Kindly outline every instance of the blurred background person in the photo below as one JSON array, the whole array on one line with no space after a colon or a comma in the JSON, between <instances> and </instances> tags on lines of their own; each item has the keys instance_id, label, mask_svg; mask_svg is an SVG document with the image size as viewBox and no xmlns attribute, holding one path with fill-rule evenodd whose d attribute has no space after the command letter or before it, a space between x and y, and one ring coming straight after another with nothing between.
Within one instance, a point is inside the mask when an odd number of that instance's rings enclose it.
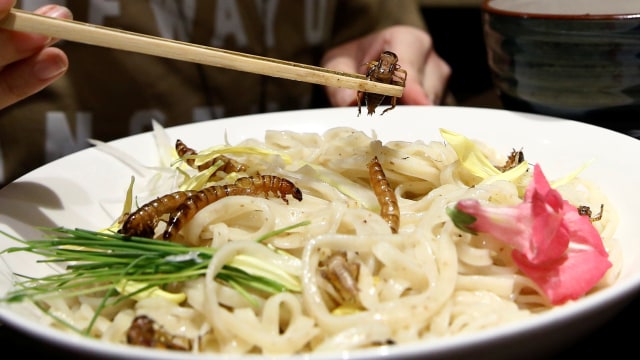
<instances>
[{"instance_id":1,"label":"blurred background person","mask_svg":"<svg viewBox=\"0 0 640 360\"><path fill-rule=\"evenodd\" d=\"M45 163L89 146L88 138L106 141L150 130L152 119L166 127L198 121L265 112L333 106L354 106L356 91L348 89L327 88L317 85L71 42L51 39L44 36L0 30L0 186ZM133 1L111 0L74 1L0 0L0 17L4 17L12 6L50 16L71 19L166 38L354 73L365 73L366 63L379 57L382 51L389 50L398 54L400 66L408 73L406 86L399 104L438 105L445 96L451 69L435 50L417 2L409 0L386 1L382 0L267 0L263 1L241 0L159 0Z\"/></svg>"}]
</instances>

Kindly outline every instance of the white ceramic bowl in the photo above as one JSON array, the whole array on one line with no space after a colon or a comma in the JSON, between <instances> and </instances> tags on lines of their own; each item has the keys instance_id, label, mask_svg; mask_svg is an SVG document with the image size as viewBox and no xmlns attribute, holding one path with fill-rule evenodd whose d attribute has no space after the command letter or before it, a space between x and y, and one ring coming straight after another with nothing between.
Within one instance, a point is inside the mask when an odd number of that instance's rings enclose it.
<instances>
[{"instance_id":1,"label":"white ceramic bowl","mask_svg":"<svg viewBox=\"0 0 640 360\"><path fill-rule=\"evenodd\" d=\"M380 140L443 141L438 129L444 128L481 141L506 154L514 148L523 148L528 161L542 163L549 179L558 178L593 160L581 175L600 186L620 213L620 223L614 237L620 242L623 256L620 276L614 285L559 308L523 321L475 333L410 344L371 349L290 356L287 360L352 359L392 358L397 359L508 358L541 358L569 348L582 337L614 317L640 291L640 245L637 226L640 198L637 186L640 182L640 141L614 132L577 122L537 115L500 110L448 107L400 106L381 117L357 117L355 108L342 108L274 113L202 122L166 129L171 138L183 139L197 149L227 141L232 145L248 137L263 139L266 129L321 133L333 127L349 126L370 134L375 131ZM26 175L0 191L0 230L28 239L36 233L34 226L61 226L99 229L110 223L121 208L122 190L127 188L132 174L140 175L145 169L126 164L107 153L91 148L55 161ZM198 355L154 350L108 343L75 336L43 326L37 319L41 315L2 305L0 309L0 321L70 356L83 356L116 359L181 359L190 360L212 358L211 354ZM2 255L0 263L0 294L4 294L12 285L11 271L39 277L52 271L45 264L35 264L35 258L21 253ZM115 141L111 145L132 156L141 164L152 165L158 161L154 137L151 132ZM628 337L627 329L614 329L608 342L592 343L601 351L621 350L619 343ZM265 360L263 356L238 356L226 355L219 358L241 360ZM17 244L0 236L0 250ZM3 351L14 354L15 344L3 343ZM27 352L37 353L42 344L34 344Z\"/></svg>"}]
</instances>

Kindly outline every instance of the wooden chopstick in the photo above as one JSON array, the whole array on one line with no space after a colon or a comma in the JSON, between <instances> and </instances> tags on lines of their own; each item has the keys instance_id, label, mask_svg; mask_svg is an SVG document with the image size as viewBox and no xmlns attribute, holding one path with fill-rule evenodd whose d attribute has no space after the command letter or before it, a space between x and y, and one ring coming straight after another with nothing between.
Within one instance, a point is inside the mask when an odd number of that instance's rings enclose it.
<instances>
[{"instance_id":1,"label":"wooden chopstick","mask_svg":"<svg viewBox=\"0 0 640 360\"><path fill-rule=\"evenodd\" d=\"M178 41L70 20L49 17L13 8L10 13L0 21L0 28L17 31L35 33L61 39L87 44L202 64L287 79L340 88L345 88L401 98L404 88L400 86L381 83L368 80L364 75L336 71L324 68L210 47Z\"/></svg>"}]
</instances>

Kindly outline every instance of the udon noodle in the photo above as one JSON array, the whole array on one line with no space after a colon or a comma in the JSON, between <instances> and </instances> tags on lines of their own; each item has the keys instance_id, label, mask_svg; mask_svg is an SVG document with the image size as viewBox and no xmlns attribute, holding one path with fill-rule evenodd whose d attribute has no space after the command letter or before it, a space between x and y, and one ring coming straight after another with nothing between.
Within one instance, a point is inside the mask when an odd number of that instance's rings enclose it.
<instances>
[{"instance_id":1,"label":"udon noodle","mask_svg":"<svg viewBox=\"0 0 640 360\"><path fill-rule=\"evenodd\" d=\"M459 200L472 198L500 205L514 205L522 202L517 186L509 181L483 182L463 169L454 150L443 141L392 141L384 143L352 127L331 128L323 134L267 130L264 140L248 139L239 144L214 146L210 149L200 149L199 154L217 151L247 165L247 174L223 174L215 184L229 183L240 176L259 173L288 178L303 191L303 201L255 196L229 196L214 202L203 209L181 230L178 241L188 245L211 246L217 250L204 277L182 284L173 284L171 291L185 293L186 301L177 304L162 297L152 297L138 301L130 300L103 312L94 326L92 336L111 342L126 343L126 332L135 316L143 314L149 316L171 334L191 339L193 352L272 355L345 350L424 341L479 331L526 319L553 308L533 282L519 271L510 258L511 249L487 235L472 235L455 228L445 210ZM238 254L266 260L300 281L300 292L282 292L274 295L252 294L258 302L252 303L229 285L213 279L224 265L238 260ZM614 265L592 291L596 291L614 282L620 269L621 257L614 236L618 221L616 210L597 186L582 178L577 177L557 188L570 203L598 209L604 204L602 219L594 222ZM374 155L378 158L397 197L400 211L400 230L395 235L380 214L380 207L370 185L367 164ZM83 296L79 298L49 301L52 313L79 328L86 327L101 297ZM193 176L197 172L181 163L181 172L166 169L158 173L146 194L137 194L138 202L178 190L185 172ZM358 294L352 299L348 299L327 273L350 278ZM496 165L504 164L508 154L502 154L477 141L480 150ZM309 225L296 228L262 242L255 241L266 233L309 220ZM345 271L355 268L358 276L351 276ZM330 266L330 259L336 260L337 269Z\"/></svg>"}]
</instances>

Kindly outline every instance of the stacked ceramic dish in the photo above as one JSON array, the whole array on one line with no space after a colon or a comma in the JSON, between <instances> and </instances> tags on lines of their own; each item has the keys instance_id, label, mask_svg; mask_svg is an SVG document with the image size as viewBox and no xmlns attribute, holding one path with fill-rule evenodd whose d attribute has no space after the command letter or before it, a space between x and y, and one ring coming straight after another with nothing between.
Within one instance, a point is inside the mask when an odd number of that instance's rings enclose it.
<instances>
[{"instance_id":1,"label":"stacked ceramic dish","mask_svg":"<svg viewBox=\"0 0 640 360\"><path fill-rule=\"evenodd\" d=\"M527 111L578 120L629 133L638 127L632 120L640 116L640 2L633 0L603 1L598 0L485 0L482 5L484 31L489 63L496 87L504 106L509 109Z\"/></svg>"}]
</instances>

